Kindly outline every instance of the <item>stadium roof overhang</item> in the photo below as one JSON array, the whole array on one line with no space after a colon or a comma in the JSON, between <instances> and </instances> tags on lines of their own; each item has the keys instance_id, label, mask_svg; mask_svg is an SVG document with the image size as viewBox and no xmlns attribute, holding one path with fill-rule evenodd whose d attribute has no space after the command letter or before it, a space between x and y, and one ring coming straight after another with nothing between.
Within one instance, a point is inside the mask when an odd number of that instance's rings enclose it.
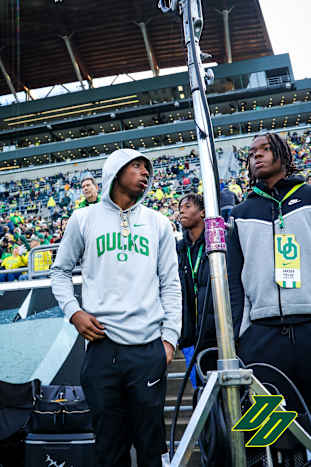
<instances>
[{"instance_id":1,"label":"stadium roof overhang","mask_svg":"<svg viewBox=\"0 0 311 467\"><path fill-rule=\"evenodd\" d=\"M152 69L155 76L159 69L185 65L185 52L180 18L169 15L163 15L157 7L158 0L115 0L111 2L99 0L27 0L27 2L12 2L5 0L0 2L0 95L23 91L27 92L31 99L31 89L71 82L80 80L84 88L91 87L94 78L144 71ZM201 39L201 50L212 55L211 61L221 63L229 62L228 43L226 48L224 20L224 11L229 12L229 34L231 53L233 62L274 54L271 45L258 0L203 0L204 27Z\"/></svg>"}]
</instances>

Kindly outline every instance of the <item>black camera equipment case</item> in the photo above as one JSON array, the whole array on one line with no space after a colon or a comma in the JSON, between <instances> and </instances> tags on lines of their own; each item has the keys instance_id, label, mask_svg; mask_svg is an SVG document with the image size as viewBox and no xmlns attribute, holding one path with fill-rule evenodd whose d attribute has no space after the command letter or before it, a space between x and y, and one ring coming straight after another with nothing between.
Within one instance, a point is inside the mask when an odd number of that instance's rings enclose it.
<instances>
[{"instance_id":1,"label":"black camera equipment case","mask_svg":"<svg viewBox=\"0 0 311 467\"><path fill-rule=\"evenodd\" d=\"M93 433L63 434L31 434L26 435L25 444L25 467L54 466L61 467L65 466L72 467L95 467L95 438Z\"/></svg>"}]
</instances>

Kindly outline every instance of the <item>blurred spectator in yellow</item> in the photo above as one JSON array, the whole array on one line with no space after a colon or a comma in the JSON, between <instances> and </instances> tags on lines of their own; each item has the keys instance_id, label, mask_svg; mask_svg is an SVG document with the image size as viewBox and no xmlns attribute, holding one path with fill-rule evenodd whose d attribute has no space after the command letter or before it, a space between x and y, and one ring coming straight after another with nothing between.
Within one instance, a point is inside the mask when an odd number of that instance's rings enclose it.
<instances>
[{"instance_id":1,"label":"blurred spectator in yellow","mask_svg":"<svg viewBox=\"0 0 311 467\"><path fill-rule=\"evenodd\" d=\"M8 271L17 269L23 267L24 265L23 259L20 255L20 249L23 248L23 252L25 247L20 247L17 245L13 245L11 249L11 255L5 257L1 262L0 269ZM10 282L16 280L21 276L21 272L8 272L6 273L0 273L0 282Z\"/></svg>"},{"instance_id":2,"label":"blurred spectator in yellow","mask_svg":"<svg viewBox=\"0 0 311 467\"><path fill-rule=\"evenodd\" d=\"M164 194L161 188L157 188L157 189L154 196L155 196L155 198L159 201L161 201L163 199L164 195Z\"/></svg>"},{"instance_id":3,"label":"blurred spectator in yellow","mask_svg":"<svg viewBox=\"0 0 311 467\"><path fill-rule=\"evenodd\" d=\"M230 191L232 191L237 197L240 202L242 199L242 191L241 187L237 184L235 180L233 179L230 183L228 187Z\"/></svg>"},{"instance_id":4,"label":"blurred spectator in yellow","mask_svg":"<svg viewBox=\"0 0 311 467\"><path fill-rule=\"evenodd\" d=\"M54 212L56 206L56 202L53 196L50 196L50 197L47 203L47 206L50 212L51 217L52 216Z\"/></svg>"},{"instance_id":5,"label":"blurred spectator in yellow","mask_svg":"<svg viewBox=\"0 0 311 467\"><path fill-rule=\"evenodd\" d=\"M52 253L48 249L43 251L36 251L34 254L34 272L43 271L48 271L52 263ZM30 245L31 249L35 248L41 245L40 239L37 235L33 235L30 240ZM30 251L22 256L23 266L28 266L29 256ZM19 277L19 280L28 280L28 274L26 273Z\"/></svg>"}]
</instances>

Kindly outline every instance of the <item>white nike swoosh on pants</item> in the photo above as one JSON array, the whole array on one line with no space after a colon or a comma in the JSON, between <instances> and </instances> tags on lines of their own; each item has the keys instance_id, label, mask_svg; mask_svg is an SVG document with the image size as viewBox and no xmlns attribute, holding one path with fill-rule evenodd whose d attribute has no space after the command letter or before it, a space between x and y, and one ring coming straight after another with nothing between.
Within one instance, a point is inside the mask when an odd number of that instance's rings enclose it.
<instances>
[{"instance_id":1,"label":"white nike swoosh on pants","mask_svg":"<svg viewBox=\"0 0 311 467\"><path fill-rule=\"evenodd\" d=\"M148 381L147 383L147 387L151 387L158 383L160 380L160 379L157 380L151 383Z\"/></svg>"}]
</instances>

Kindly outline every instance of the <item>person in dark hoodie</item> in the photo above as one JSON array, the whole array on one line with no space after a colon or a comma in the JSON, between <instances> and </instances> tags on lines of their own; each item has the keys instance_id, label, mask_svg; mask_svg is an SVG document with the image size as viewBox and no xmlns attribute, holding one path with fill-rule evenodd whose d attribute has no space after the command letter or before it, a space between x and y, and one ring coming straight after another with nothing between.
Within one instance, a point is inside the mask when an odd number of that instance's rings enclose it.
<instances>
[{"instance_id":1,"label":"person in dark hoodie","mask_svg":"<svg viewBox=\"0 0 311 467\"><path fill-rule=\"evenodd\" d=\"M183 239L177 243L177 249L179 264L179 272L182 289L182 312L183 318L181 336L179 342L179 346L181 349L193 346L197 343L199 332L202 322L206 292L209 285L209 279L210 275L208 258L205 252L204 219L204 204L202 195L190 193L183 196L179 202L179 216L181 224L183 228ZM203 323L202 336L200 343L199 350L217 346L216 338L216 334L211 294L209 294L209 298L206 303L207 311L206 318Z\"/></svg>"},{"instance_id":2,"label":"person in dark hoodie","mask_svg":"<svg viewBox=\"0 0 311 467\"><path fill-rule=\"evenodd\" d=\"M81 335L90 341L81 371L81 383L91 410L96 438L97 467L130 467L130 449L132 442L136 448L138 467L162 467L161 455L164 451L165 437L163 414L166 390L166 369L172 358L180 334L181 322L181 292L174 235L169 220L161 214L143 205L144 199L151 187L153 171L151 161L139 152L128 149L114 151L108 158L103 169L103 195L101 201L86 208L76 210L69 220L52 269L52 290L65 314ZM80 257L83 283L82 290L82 308L75 297L72 285L72 270Z\"/></svg>"},{"instance_id":3,"label":"person in dark hoodie","mask_svg":"<svg viewBox=\"0 0 311 467\"><path fill-rule=\"evenodd\" d=\"M296 170L290 148L278 135L266 133L255 137L251 145L248 156L249 179L252 191L244 202L233 208L234 228L228 247L228 270L232 312L235 335L238 342L238 354L246 364L261 362L275 366L284 372L295 384L303 396L308 406L311 407L311 378L310 365L307 359L311 352L311 290L310 286L311 268L311 187L304 183L303 177L295 175ZM285 383L284 379L266 367L257 367L254 372L261 380L277 388L285 398L287 410L301 410L297 398Z\"/></svg>"},{"instance_id":4,"label":"person in dark hoodie","mask_svg":"<svg viewBox=\"0 0 311 467\"><path fill-rule=\"evenodd\" d=\"M229 190L228 186L225 184L223 188L220 192L220 200L221 216L224 218L225 222L228 222L233 207L239 203L239 201L236 195L236 194Z\"/></svg>"}]
</instances>

